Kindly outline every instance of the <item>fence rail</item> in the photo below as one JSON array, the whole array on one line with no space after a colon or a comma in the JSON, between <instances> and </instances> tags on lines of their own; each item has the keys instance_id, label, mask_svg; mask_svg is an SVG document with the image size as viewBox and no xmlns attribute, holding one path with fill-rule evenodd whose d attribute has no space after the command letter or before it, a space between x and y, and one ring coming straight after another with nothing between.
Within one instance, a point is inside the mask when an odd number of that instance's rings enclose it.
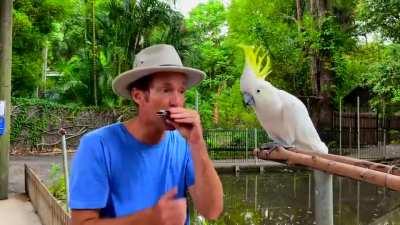
<instances>
[{"instance_id":1,"label":"fence rail","mask_svg":"<svg viewBox=\"0 0 400 225\"><path fill-rule=\"evenodd\" d=\"M30 199L35 210L40 218L43 225L70 225L70 217L60 204L47 189L45 185L38 177L31 168L25 165L25 190Z\"/></svg>"}]
</instances>

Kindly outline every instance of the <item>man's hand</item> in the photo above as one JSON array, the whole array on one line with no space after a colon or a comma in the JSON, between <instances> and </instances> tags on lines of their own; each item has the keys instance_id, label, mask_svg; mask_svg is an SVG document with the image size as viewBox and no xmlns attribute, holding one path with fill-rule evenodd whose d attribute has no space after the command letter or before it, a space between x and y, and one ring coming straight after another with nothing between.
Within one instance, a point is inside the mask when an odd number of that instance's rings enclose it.
<instances>
[{"instance_id":1,"label":"man's hand","mask_svg":"<svg viewBox=\"0 0 400 225\"><path fill-rule=\"evenodd\" d=\"M201 124L199 115L196 111L179 107L171 107L169 110L171 119L165 121L173 126L185 137L191 148L195 174L195 184L188 188L193 201L197 211L208 219L217 219L223 210L223 191L221 182L208 155L206 143L204 142Z\"/></svg>"},{"instance_id":2,"label":"man's hand","mask_svg":"<svg viewBox=\"0 0 400 225\"><path fill-rule=\"evenodd\" d=\"M197 111L189 109L178 107L171 107L169 110L171 114L170 115L171 120L167 120L167 122L171 123L186 139L190 144L196 143L200 141L203 141L203 133L201 125L200 117Z\"/></svg>"},{"instance_id":3,"label":"man's hand","mask_svg":"<svg viewBox=\"0 0 400 225\"><path fill-rule=\"evenodd\" d=\"M176 199L177 187L168 192L158 201L157 205L151 208L147 208L141 211L135 213L131 215L121 217L113 218L100 218L100 209L80 210L74 209L71 213L71 224L74 225L133 225L131 224L140 225L184 225L186 218L186 214L187 204L185 198Z\"/></svg>"},{"instance_id":4,"label":"man's hand","mask_svg":"<svg viewBox=\"0 0 400 225\"><path fill-rule=\"evenodd\" d=\"M178 188L174 188L162 196L160 200L158 201L157 205L152 208L152 217L153 219L151 224L162 225L184 225L186 219L186 215L187 203L185 198L176 199L177 189Z\"/></svg>"}]
</instances>

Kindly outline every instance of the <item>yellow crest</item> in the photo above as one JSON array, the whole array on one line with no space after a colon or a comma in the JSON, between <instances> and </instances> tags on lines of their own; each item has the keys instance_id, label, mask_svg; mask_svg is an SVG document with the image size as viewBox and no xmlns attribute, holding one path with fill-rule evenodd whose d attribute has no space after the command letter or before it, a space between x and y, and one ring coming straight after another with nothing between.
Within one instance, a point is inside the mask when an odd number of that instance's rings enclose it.
<instances>
[{"instance_id":1,"label":"yellow crest","mask_svg":"<svg viewBox=\"0 0 400 225\"><path fill-rule=\"evenodd\" d=\"M270 57L266 51L261 47L249 46L250 45L239 44L238 46L240 47L244 50L245 56L246 61L251 68L255 73L256 76L263 79L269 75L272 71L271 65L271 61Z\"/></svg>"}]
</instances>

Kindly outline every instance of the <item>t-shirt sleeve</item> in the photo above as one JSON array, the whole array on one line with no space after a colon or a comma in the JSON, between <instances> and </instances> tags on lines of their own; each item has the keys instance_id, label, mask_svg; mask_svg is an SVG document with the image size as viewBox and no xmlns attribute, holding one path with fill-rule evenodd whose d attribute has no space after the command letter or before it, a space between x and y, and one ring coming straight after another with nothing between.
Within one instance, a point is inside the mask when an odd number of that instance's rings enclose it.
<instances>
[{"instance_id":1,"label":"t-shirt sleeve","mask_svg":"<svg viewBox=\"0 0 400 225\"><path fill-rule=\"evenodd\" d=\"M70 209L98 209L105 208L106 206L109 193L109 183L106 163L103 146L100 137L93 134L89 134L82 137L78 150L74 157L71 169L70 184Z\"/></svg>"},{"instance_id":2,"label":"t-shirt sleeve","mask_svg":"<svg viewBox=\"0 0 400 225\"><path fill-rule=\"evenodd\" d=\"M190 147L187 144L187 155L185 177L185 182L187 187L189 187L195 184L195 170L193 161Z\"/></svg>"}]
</instances>

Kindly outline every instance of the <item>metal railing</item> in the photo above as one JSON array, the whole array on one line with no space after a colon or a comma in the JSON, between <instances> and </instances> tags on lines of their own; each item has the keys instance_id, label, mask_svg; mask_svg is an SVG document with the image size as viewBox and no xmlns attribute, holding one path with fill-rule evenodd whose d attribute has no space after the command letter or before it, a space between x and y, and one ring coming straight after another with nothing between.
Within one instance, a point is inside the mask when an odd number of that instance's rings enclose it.
<instances>
[{"instance_id":1,"label":"metal railing","mask_svg":"<svg viewBox=\"0 0 400 225\"><path fill-rule=\"evenodd\" d=\"M211 158L217 160L222 159L226 159L245 160L250 158L253 159L252 150L261 144L271 141L266 133L263 129L259 128L254 128L250 129L208 129L204 131L204 138L206 142Z\"/></svg>"},{"instance_id":2,"label":"metal railing","mask_svg":"<svg viewBox=\"0 0 400 225\"><path fill-rule=\"evenodd\" d=\"M30 199L35 210L41 220L43 225L70 225L70 217L61 205L53 196L48 190L45 185L38 177L31 168L25 165L25 191Z\"/></svg>"},{"instance_id":3,"label":"metal railing","mask_svg":"<svg viewBox=\"0 0 400 225\"><path fill-rule=\"evenodd\" d=\"M380 129L362 128L361 127L359 135L357 129L346 128L341 131L338 129L320 130L319 133L321 139L328 147L331 154L343 155L347 155L352 157L370 160L383 160L387 158L387 154L386 147L389 142L389 133L385 130ZM252 151L255 147L260 147L261 144L271 142L266 132L260 128L248 128L246 129L208 129L204 131L204 138L206 142L211 159L216 160L225 159L223 160L242 161L249 159L253 160ZM358 136L360 136L360 150L358 150Z\"/></svg>"}]
</instances>

